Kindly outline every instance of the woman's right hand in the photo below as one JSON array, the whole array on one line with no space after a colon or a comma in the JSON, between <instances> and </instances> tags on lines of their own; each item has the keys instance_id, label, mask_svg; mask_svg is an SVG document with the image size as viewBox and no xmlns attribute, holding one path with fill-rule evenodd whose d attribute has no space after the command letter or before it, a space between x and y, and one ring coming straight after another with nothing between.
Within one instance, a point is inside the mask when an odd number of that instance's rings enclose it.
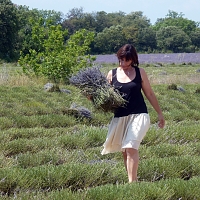
<instances>
[{"instance_id":1,"label":"woman's right hand","mask_svg":"<svg viewBox=\"0 0 200 200\"><path fill-rule=\"evenodd\" d=\"M159 128L164 128L165 124L165 120L163 114L158 114L158 124Z\"/></svg>"}]
</instances>

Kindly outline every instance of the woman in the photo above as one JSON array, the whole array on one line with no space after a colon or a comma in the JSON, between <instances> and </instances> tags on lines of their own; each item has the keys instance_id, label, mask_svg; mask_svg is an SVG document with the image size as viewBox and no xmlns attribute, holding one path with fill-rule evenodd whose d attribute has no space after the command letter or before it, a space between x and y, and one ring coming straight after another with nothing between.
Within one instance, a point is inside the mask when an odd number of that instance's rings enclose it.
<instances>
[{"instance_id":1,"label":"woman","mask_svg":"<svg viewBox=\"0 0 200 200\"><path fill-rule=\"evenodd\" d=\"M122 151L125 167L127 171L128 177L129 182L137 181L137 174L139 159L138 149L142 140L149 128L150 122L149 113L148 115L147 107L142 94L142 91L152 106L158 114L158 127L163 128L165 124L165 121L160 107L157 99L151 87L146 73L144 69L138 67L139 65L138 56L136 50L133 45L127 44L118 49L117 55L119 62L119 66L114 69L109 71L107 76L108 80L113 86L119 90L123 97L127 102L125 106L117 108L111 121L108 132L106 140L104 144L104 148L101 154L113 153L118 151Z\"/></svg>"}]
</instances>

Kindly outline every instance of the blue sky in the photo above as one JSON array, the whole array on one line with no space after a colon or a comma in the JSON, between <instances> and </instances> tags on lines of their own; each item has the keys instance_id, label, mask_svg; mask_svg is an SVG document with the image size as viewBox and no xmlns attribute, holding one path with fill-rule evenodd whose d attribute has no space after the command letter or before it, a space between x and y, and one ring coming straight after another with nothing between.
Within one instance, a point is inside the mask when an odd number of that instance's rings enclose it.
<instances>
[{"instance_id":1,"label":"blue sky","mask_svg":"<svg viewBox=\"0 0 200 200\"><path fill-rule=\"evenodd\" d=\"M68 13L70 9L77 8L83 8L83 12L88 12L90 13L100 11L104 11L108 13L117 12L121 11L127 14L137 11L142 11L145 16L150 20L153 25L158 18L164 18L167 14L169 10L175 11L175 12L184 14L184 17L197 22L200 22L200 0L12 0L13 3L20 5L27 5L30 9L35 8L42 10L53 10L62 12L64 14Z\"/></svg>"}]
</instances>

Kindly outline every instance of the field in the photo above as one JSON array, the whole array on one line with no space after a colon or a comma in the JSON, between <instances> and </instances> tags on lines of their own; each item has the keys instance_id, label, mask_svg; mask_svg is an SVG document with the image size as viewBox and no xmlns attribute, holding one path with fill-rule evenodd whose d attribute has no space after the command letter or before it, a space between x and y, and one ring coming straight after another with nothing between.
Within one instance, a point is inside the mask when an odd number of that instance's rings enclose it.
<instances>
[{"instance_id":1,"label":"field","mask_svg":"<svg viewBox=\"0 0 200 200\"><path fill-rule=\"evenodd\" d=\"M102 146L105 140L109 122L112 117L112 113L105 113L95 110L91 102L81 95L79 90L70 85L60 85L60 89L67 89L68 93L62 92L48 92L44 90L44 86L47 82L46 80L27 77L20 72L21 69L14 64L1 64L0 73L0 92L1 96L0 127L0 199L14 199L75 200L79 199L84 200L150 200L154 199L167 200L200 200L200 194L200 107L200 65L191 62L177 63L169 63L159 62L153 63L149 61L140 65L148 72L150 81L159 101L166 119L166 127L162 130L157 128L157 117L155 112L147 102L151 120L151 126L140 148L140 161L138 175L139 183L128 184L127 176L123 165L121 152L101 156ZM69 112L72 103L87 108L91 113L91 118ZM104 73L117 66L114 62L105 65L105 61L101 68Z\"/></svg>"},{"instance_id":2,"label":"field","mask_svg":"<svg viewBox=\"0 0 200 200\"><path fill-rule=\"evenodd\" d=\"M181 64L185 63L186 64L191 63L195 64L200 63L200 53L165 53L161 54L140 54L138 55L140 63L141 64L150 63L154 64L156 63L175 64ZM116 63L118 62L116 56L114 55L97 55L96 58L97 58L96 61L98 63Z\"/></svg>"}]
</instances>

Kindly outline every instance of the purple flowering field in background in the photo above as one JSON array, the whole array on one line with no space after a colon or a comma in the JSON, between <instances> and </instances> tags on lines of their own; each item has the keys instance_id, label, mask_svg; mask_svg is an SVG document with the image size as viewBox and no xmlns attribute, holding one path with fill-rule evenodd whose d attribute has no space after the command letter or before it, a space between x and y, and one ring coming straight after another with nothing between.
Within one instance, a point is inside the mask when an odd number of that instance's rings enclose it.
<instances>
[{"instance_id":1,"label":"purple flowering field in background","mask_svg":"<svg viewBox=\"0 0 200 200\"><path fill-rule=\"evenodd\" d=\"M143 64L148 63L187 63L200 63L200 53L172 53L164 54L159 53L161 54L138 54L139 59L139 63ZM115 54L111 54L113 55L96 55L96 59L95 63L119 63Z\"/></svg>"}]
</instances>

